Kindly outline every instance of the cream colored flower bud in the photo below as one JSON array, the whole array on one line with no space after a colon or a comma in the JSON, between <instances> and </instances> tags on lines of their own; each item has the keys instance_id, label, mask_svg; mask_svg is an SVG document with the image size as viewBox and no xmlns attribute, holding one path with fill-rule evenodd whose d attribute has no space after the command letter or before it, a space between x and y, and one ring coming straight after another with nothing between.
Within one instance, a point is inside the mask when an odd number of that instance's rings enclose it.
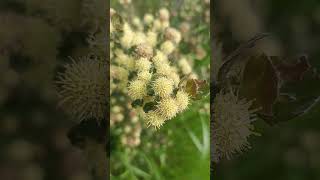
<instances>
[{"instance_id":1,"label":"cream colored flower bud","mask_svg":"<svg viewBox=\"0 0 320 180\"><path fill-rule=\"evenodd\" d=\"M155 65L156 69L156 73L159 75L161 75L168 76L171 72L172 74L172 69L170 65L166 63L162 63L164 64L159 64Z\"/></svg>"},{"instance_id":2,"label":"cream colored flower bud","mask_svg":"<svg viewBox=\"0 0 320 180\"><path fill-rule=\"evenodd\" d=\"M151 31L147 32L147 37L146 42L152 46L153 47L155 47L157 44L158 37L156 36L158 36L157 33L153 32L154 31Z\"/></svg>"},{"instance_id":3,"label":"cream colored flower bud","mask_svg":"<svg viewBox=\"0 0 320 180\"><path fill-rule=\"evenodd\" d=\"M141 22L139 18L135 16L132 21L132 24L136 27L137 27L141 26Z\"/></svg>"},{"instance_id":4,"label":"cream colored flower bud","mask_svg":"<svg viewBox=\"0 0 320 180\"><path fill-rule=\"evenodd\" d=\"M111 17L117 12L112 8L110 8L110 12L108 13L110 13L110 17Z\"/></svg>"},{"instance_id":5,"label":"cream colored flower bud","mask_svg":"<svg viewBox=\"0 0 320 180\"><path fill-rule=\"evenodd\" d=\"M181 112L185 110L189 104L189 95L185 92L181 90L179 90L176 95L176 100L178 107L179 112Z\"/></svg>"},{"instance_id":6,"label":"cream colored flower bud","mask_svg":"<svg viewBox=\"0 0 320 180\"><path fill-rule=\"evenodd\" d=\"M122 122L124 119L124 115L119 113L120 114L116 114L115 117L115 121L118 122Z\"/></svg>"},{"instance_id":7,"label":"cream colored flower bud","mask_svg":"<svg viewBox=\"0 0 320 180\"><path fill-rule=\"evenodd\" d=\"M159 17L162 22L165 21L169 21L170 15L169 11L165 8L163 8L159 10Z\"/></svg>"},{"instance_id":8,"label":"cream colored flower bud","mask_svg":"<svg viewBox=\"0 0 320 180\"><path fill-rule=\"evenodd\" d=\"M145 120L147 124L147 126L152 126L156 129L158 129L164 124L165 120L164 118L160 116L157 112L153 111L146 113L145 118Z\"/></svg>"},{"instance_id":9,"label":"cream colored flower bud","mask_svg":"<svg viewBox=\"0 0 320 180\"><path fill-rule=\"evenodd\" d=\"M144 20L145 24L149 25L153 22L154 18L153 15L149 14L145 14L144 16Z\"/></svg>"},{"instance_id":10,"label":"cream colored flower bud","mask_svg":"<svg viewBox=\"0 0 320 180\"><path fill-rule=\"evenodd\" d=\"M180 30L182 34L184 34L188 32L189 32L190 28L190 24L186 22L182 23L180 26Z\"/></svg>"},{"instance_id":11,"label":"cream colored flower bud","mask_svg":"<svg viewBox=\"0 0 320 180\"><path fill-rule=\"evenodd\" d=\"M173 52L175 48L174 44L170 41L169 42L168 40L164 42L161 46L161 50L164 54L168 55L172 53Z\"/></svg>"},{"instance_id":12,"label":"cream colored flower bud","mask_svg":"<svg viewBox=\"0 0 320 180\"><path fill-rule=\"evenodd\" d=\"M124 127L124 132L127 134L131 132L132 130L131 126L127 125Z\"/></svg>"},{"instance_id":13,"label":"cream colored flower bud","mask_svg":"<svg viewBox=\"0 0 320 180\"><path fill-rule=\"evenodd\" d=\"M156 112L160 114L161 116L167 120L172 118L175 117L178 112L178 107L175 100L173 98L169 97L161 100L157 106Z\"/></svg>"},{"instance_id":14,"label":"cream colored flower bud","mask_svg":"<svg viewBox=\"0 0 320 180\"><path fill-rule=\"evenodd\" d=\"M128 95L134 100L139 99L143 99L143 97L147 95L147 88L146 84L147 85L145 81L139 80L135 80L131 82L128 87Z\"/></svg>"},{"instance_id":15,"label":"cream colored flower bud","mask_svg":"<svg viewBox=\"0 0 320 180\"><path fill-rule=\"evenodd\" d=\"M111 109L111 112L114 113L120 113L121 111L121 107L117 105L115 107L114 105Z\"/></svg>"},{"instance_id":16,"label":"cream colored flower bud","mask_svg":"<svg viewBox=\"0 0 320 180\"><path fill-rule=\"evenodd\" d=\"M124 54L123 52L119 54L118 54L116 59L115 57L115 62L119 65L120 65L130 71L131 70L134 68L135 64L134 60L126 54Z\"/></svg>"},{"instance_id":17,"label":"cream colored flower bud","mask_svg":"<svg viewBox=\"0 0 320 180\"><path fill-rule=\"evenodd\" d=\"M132 45L133 46L146 43L146 35L144 33L140 32L137 32L133 34Z\"/></svg>"},{"instance_id":18,"label":"cream colored flower bud","mask_svg":"<svg viewBox=\"0 0 320 180\"><path fill-rule=\"evenodd\" d=\"M123 30L123 35L120 39L120 43L123 47L127 49L131 47L133 43L134 32L132 30L130 26L126 23L124 23Z\"/></svg>"},{"instance_id":19,"label":"cream colored flower bud","mask_svg":"<svg viewBox=\"0 0 320 180\"><path fill-rule=\"evenodd\" d=\"M168 21L163 21L165 22L161 22L161 31L163 31L167 28L170 27L170 22Z\"/></svg>"},{"instance_id":20,"label":"cream colored flower bud","mask_svg":"<svg viewBox=\"0 0 320 180\"><path fill-rule=\"evenodd\" d=\"M152 76L152 74L148 71L142 71L137 74L137 79L142 80L147 82L151 80Z\"/></svg>"},{"instance_id":21,"label":"cream colored flower bud","mask_svg":"<svg viewBox=\"0 0 320 180\"><path fill-rule=\"evenodd\" d=\"M153 89L156 95L160 96L162 98L167 97L171 95L173 91L173 87L174 83L172 80L165 77L161 77L157 79L153 82Z\"/></svg>"},{"instance_id":22,"label":"cream colored flower bud","mask_svg":"<svg viewBox=\"0 0 320 180\"><path fill-rule=\"evenodd\" d=\"M151 28L155 31L158 31L162 29L162 24L160 20L159 19L155 19L153 23L153 27Z\"/></svg>"},{"instance_id":23,"label":"cream colored flower bud","mask_svg":"<svg viewBox=\"0 0 320 180\"><path fill-rule=\"evenodd\" d=\"M180 78L178 74L176 72L172 72L168 75L166 76L174 81L174 84L176 88L178 86L180 82Z\"/></svg>"},{"instance_id":24,"label":"cream colored flower bud","mask_svg":"<svg viewBox=\"0 0 320 180\"><path fill-rule=\"evenodd\" d=\"M186 75L190 74L192 71L192 69L188 61L184 58L183 58L179 60L178 64L183 74Z\"/></svg>"},{"instance_id":25,"label":"cream colored flower bud","mask_svg":"<svg viewBox=\"0 0 320 180\"><path fill-rule=\"evenodd\" d=\"M130 0L119 0L119 3L123 5L127 5L131 4L132 1Z\"/></svg>"},{"instance_id":26,"label":"cream colored flower bud","mask_svg":"<svg viewBox=\"0 0 320 180\"><path fill-rule=\"evenodd\" d=\"M128 76L129 74L128 70L127 70L122 67L112 65L110 68L111 70L111 74L110 74L112 78L117 79L121 81L125 81L128 80Z\"/></svg>"},{"instance_id":27,"label":"cream colored flower bud","mask_svg":"<svg viewBox=\"0 0 320 180\"><path fill-rule=\"evenodd\" d=\"M135 51L139 57L148 58L148 59L152 57L153 55L153 49L149 44L145 43L142 43L138 45L137 46L135 50Z\"/></svg>"},{"instance_id":28,"label":"cream colored flower bud","mask_svg":"<svg viewBox=\"0 0 320 180\"><path fill-rule=\"evenodd\" d=\"M174 28L168 27L170 28L166 28L165 33L165 37L166 39L171 41L177 44L181 41L181 35L179 31L178 31Z\"/></svg>"},{"instance_id":29,"label":"cream colored flower bud","mask_svg":"<svg viewBox=\"0 0 320 180\"><path fill-rule=\"evenodd\" d=\"M166 64L168 63L168 59L166 55L162 52L158 50L157 49L156 54L152 59L153 63L156 65L154 66L160 66L162 64Z\"/></svg>"},{"instance_id":30,"label":"cream colored flower bud","mask_svg":"<svg viewBox=\"0 0 320 180\"><path fill-rule=\"evenodd\" d=\"M146 58L141 58L137 60L136 60L135 64L135 68L138 72L143 71L149 71L151 67L151 62Z\"/></svg>"}]
</instances>

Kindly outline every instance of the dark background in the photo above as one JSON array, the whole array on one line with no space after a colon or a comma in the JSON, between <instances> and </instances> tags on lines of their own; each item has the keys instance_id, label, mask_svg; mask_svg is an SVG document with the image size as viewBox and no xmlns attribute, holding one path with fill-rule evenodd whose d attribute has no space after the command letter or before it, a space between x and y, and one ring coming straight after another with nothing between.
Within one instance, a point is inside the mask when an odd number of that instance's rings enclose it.
<instances>
[{"instance_id":1,"label":"dark background","mask_svg":"<svg viewBox=\"0 0 320 180\"><path fill-rule=\"evenodd\" d=\"M0 131L0 180L86 180L90 179L87 169L87 163L82 153L79 149L72 147L66 135L70 127L75 124L58 105L58 97L55 86L55 78L58 72L62 70L62 65L69 61L68 56L77 56L85 53L86 43L86 29L81 22L83 16L81 6L82 0L58 1L47 0L43 1L35 0L0 0L0 7Z\"/></svg>"},{"instance_id":2,"label":"dark background","mask_svg":"<svg viewBox=\"0 0 320 180\"><path fill-rule=\"evenodd\" d=\"M259 49L263 51L268 55L276 55L289 58L304 54L308 55L312 68L320 69L319 53L320 1L314 0L298 1L300 0L282 0L284 1L272 0L255 1L245 0L241 1L235 0L215 0L213 12L215 20L214 25L214 39L218 41L222 42L224 54L228 54L240 44L260 33L270 33L272 37L268 37L263 43L259 45ZM222 179L226 180L243 179L267 179L281 180L286 179L291 180L320 179L320 144L319 140L320 136L320 125L319 121L320 111L320 105L316 105L310 112L300 117L290 120L289 119L274 126L270 126L266 123L262 121L255 122L256 129L261 135L250 138L251 147L248 151L236 156L231 160L222 162L215 167L213 174L213 179ZM318 88L320 84L308 84L304 87L307 91L313 88Z\"/></svg>"}]
</instances>

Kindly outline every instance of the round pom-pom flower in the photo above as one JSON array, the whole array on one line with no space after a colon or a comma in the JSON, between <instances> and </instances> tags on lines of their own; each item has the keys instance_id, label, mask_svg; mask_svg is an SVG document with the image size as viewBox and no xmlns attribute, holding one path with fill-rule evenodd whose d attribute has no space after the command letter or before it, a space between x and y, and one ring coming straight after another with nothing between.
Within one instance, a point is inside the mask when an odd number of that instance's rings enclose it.
<instances>
[{"instance_id":1,"label":"round pom-pom flower","mask_svg":"<svg viewBox=\"0 0 320 180\"><path fill-rule=\"evenodd\" d=\"M151 58L153 55L153 50L152 46L148 45L150 44L144 43L140 43L142 44L138 44L135 51L136 51L137 55L140 57L147 58Z\"/></svg>"},{"instance_id":2,"label":"round pom-pom flower","mask_svg":"<svg viewBox=\"0 0 320 180\"><path fill-rule=\"evenodd\" d=\"M186 91L179 90L176 95L176 100L178 107L179 112L182 112L183 111L188 107L189 103L189 97L188 93L184 92Z\"/></svg>"},{"instance_id":3,"label":"round pom-pom flower","mask_svg":"<svg viewBox=\"0 0 320 180\"><path fill-rule=\"evenodd\" d=\"M106 114L107 108L107 99L108 93L107 88L108 84L106 76L107 65L99 60L97 59L92 59L88 57L84 57L79 59L79 61L72 59L72 63L65 66L65 73L59 74L57 83L59 91L58 92L61 99L60 104L70 113L79 120L87 119L92 118L99 120L103 119Z\"/></svg>"},{"instance_id":4,"label":"round pom-pom flower","mask_svg":"<svg viewBox=\"0 0 320 180\"><path fill-rule=\"evenodd\" d=\"M155 95L157 95L163 98L166 97L170 96L173 91L173 86L174 82L171 80L165 77L161 77L157 79L153 82L153 89L155 93Z\"/></svg>"},{"instance_id":5,"label":"round pom-pom flower","mask_svg":"<svg viewBox=\"0 0 320 180\"><path fill-rule=\"evenodd\" d=\"M147 85L145 81L141 80L135 80L131 82L128 87L128 95L134 100L139 99L143 99L143 97L147 95Z\"/></svg>"},{"instance_id":6,"label":"round pom-pom flower","mask_svg":"<svg viewBox=\"0 0 320 180\"><path fill-rule=\"evenodd\" d=\"M147 124L147 126L152 126L156 129L160 128L164 123L165 121L165 119L158 114L158 113L154 111L149 111L151 112L146 113L145 118L145 120Z\"/></svg>"},{"instance_id":7,"label":"round pom-pom flower","mask_svg":"<svg viewBox=\"0 0 320 180\"><path fill-rule=\"evenodd\" d=\"M147 82L151 80L152 76L152 74L148 71L142 71L137 74L137 79L142 80Z\"/></svg>"},{"instance_id":8,"label":"round pom-pom flower","mask_svg":"<svg viewBox=\"0 0 320 180\"><path fill-rule=\"evenodd\" d=\"M156 112L161 115L161 116L167 120L172 118L175 117L178 112L178 107L176 102L174 98L169 97L167 98L161 99L157 105L157 107Z\"/></svg>"},{"instance_id":9,"label":"round pom-pom flower","mask_svg":"<svg viewBox=\"0 0 320 180\"><path fill-rule=\"evenodd\" d=\"M240 100L238 98L233 92L219 92L215 98L213 105L213 113L214 120L212 124L212 139L213 147L211 152L215 162L219 162L219 160L225 158L230 159L234 153L240 153L244 150L250 147L248 140L250 135L254 134L253 129L253 125L251 124L255 117L254 114L257 110L250 110L252 102L248 102L244 99Z\"/></svg>"},{"instance_id":10,"label":"round pom-pom flower","mask_svg":"<svg viewBox=\"0 0 320 180\"><path fill-rule=\"evenodd\" d=\"M136 59L135 68L137 71L149 71L150 67L151 67L151 63L148 59L144 58L141 58L137 60Z\"/></svg>"},{"instance_id":11,"label":"round pom-pom flower","mask_svg":"<svg viewBox=\"0 0 320 180\"><path fill-rule=\"evenodd\" d=\"M169 11L167 10L169 9L163 8L159 10L159 17L161 21L169 21L170 15Z\"/></svg>"},{"instance_id":12,"label":"round pom-pom flower","mask_svg":"<svg viewBox=\"0 0 320 180\"><path fill-rule=\"evenodd\" d=\"M162 44L161 45L161 50L164 54L168 55L172 53L174 51L175 47L175 46L172 42L167 40L168 41L166 41Z\"/></svg>"}]
</instances>

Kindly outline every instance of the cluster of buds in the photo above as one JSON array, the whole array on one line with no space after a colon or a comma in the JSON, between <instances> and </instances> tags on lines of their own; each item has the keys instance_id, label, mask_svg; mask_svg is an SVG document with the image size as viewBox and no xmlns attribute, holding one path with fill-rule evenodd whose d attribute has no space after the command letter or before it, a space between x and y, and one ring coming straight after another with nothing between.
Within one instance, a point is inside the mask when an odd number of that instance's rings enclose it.
<instances>
[{"instance_id":1,"label":"cluster of buds","mask_svg":"<svg viewBox=\"0 0 320 180\"><path fill-rule=\"evenodd\" d=\"M127 106L122 106L118 104L122 102L122 101L118 99L112 98L111 101L114 105L111 109L110 114L110 127L116 131L120 132L121 143L124 147L129 148L133 148L139 146L141 141L140 138L142 130L142 125L136 112L132 109L130 104L127 104Z\"/></svg>"},{"instance_id":2,"label":"cluster of buds","mask_svg":"<svg viewBox=\"0 0 320 180\"><path fill-rule=\"evenodd\" d=\"M188 106L190 102L190 97L181 84L181 79L186 76L196 77L186 55L182 55L179 51L179 44L182 40L182 36L180 31L170 26L170 13L166 8L161 8L156 17L150 14L145 14L142 20L134 16L131 21L125 22L112 8L110 11L111 22L110 26L111 38L111 86L111 94L120 92L127 95L131 99L133 107L137 109L141 117L145 120L147 125L155 128L159 128L168 120L172 119L179 113L183 112Z\"/></svg>"},{"instance_id":3,"label":"cluster of buds","mask_svg":"<svg viewBox=\"0 0 320 180\"><path fill-rule=\"evenodd\" d=\"M123 128L123 132L121 135L121 142L125 147L132 148L139 146L141 142L141 140L140 138L142 129L141 124L139 121L138 117L134 111L131 111L129 114L130 118L130 122L126 124Z\"/></svg>"},{"instance_id":4,"label":"cluster of buds","mask_svg":"<svg viewBox=\"0 0 320 180\"><path fill-rule=\"evenodd\" d=\"M124 118L125 118L124 115L124 108L121 106L115 105L117 106L113 106L111 109L110 114L110 126L111 128L115 126L117 124L123 122Z\"/></svg>"},{"instance_id":5,"label":"cluster of buds","mask_svg":"<svg viewBox=\"0 0 320 180\"><path fill-rule=\"evenodd\" d=\"M187 46L195 52L195 56L197 60L201 60L208 56L205 46L209 43L209 34L210 30L209 30L208 26L201 26L201 24L206 24L210 23L210 0L185 0L179 9L174 15L182 21L179 27L179 29L183 38L183 41L185 44ZM198 36L194 36L195 33Z\"/></svg>"}]
</instances>

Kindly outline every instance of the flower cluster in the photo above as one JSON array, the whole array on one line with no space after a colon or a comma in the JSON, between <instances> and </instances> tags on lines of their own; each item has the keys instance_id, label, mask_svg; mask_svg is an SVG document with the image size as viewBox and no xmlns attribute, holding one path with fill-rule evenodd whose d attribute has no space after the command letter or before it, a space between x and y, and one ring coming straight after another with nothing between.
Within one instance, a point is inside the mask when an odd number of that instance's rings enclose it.
<instances>
[{"instance_id":1,"label":"flower cluster","mask_svg":"<svg viewBox=\"0 0 320 180\"><path fill-rule=\"evenodd\" d=\"M184 111L188 106L190 102L190 98L188 94L181 85L181 77L188 76L195 78L198 76L192 72L192 66L187 56L179 53L179 44L182 39L182 35L180 31L175 28L170 26L170 12L165 8L161 8L156 16L146 13L142 19L135 17L129 21L120 20L120 15L113 9L109 10L111 19L110 29L112 41L111 42L111 94L118 92L126 93L131 100L133 107L135 107L148 126L159 128L168 120L173 118L179 113Z\"/></svg>"},{"instance_id":2,"label":"flower cluster","mask_svg":"<svg viewBox=\"0 0 320 180\"><path fill-rule=\"evenodd\" d=\"M111 107L110 120L110 126L113 130L117 131L117 133L120 137L121 145L128 149L136 147L140 145L141 140L140 138L142 130L142 125L136 113L132 109L130 104L127 104L127 106L120 106L122 105L116 103L117 101L113 96L111 99L113 106ZM124 103L126 102L123 102L118 100L119 102Z\"/></svg>"}]
</instances>

